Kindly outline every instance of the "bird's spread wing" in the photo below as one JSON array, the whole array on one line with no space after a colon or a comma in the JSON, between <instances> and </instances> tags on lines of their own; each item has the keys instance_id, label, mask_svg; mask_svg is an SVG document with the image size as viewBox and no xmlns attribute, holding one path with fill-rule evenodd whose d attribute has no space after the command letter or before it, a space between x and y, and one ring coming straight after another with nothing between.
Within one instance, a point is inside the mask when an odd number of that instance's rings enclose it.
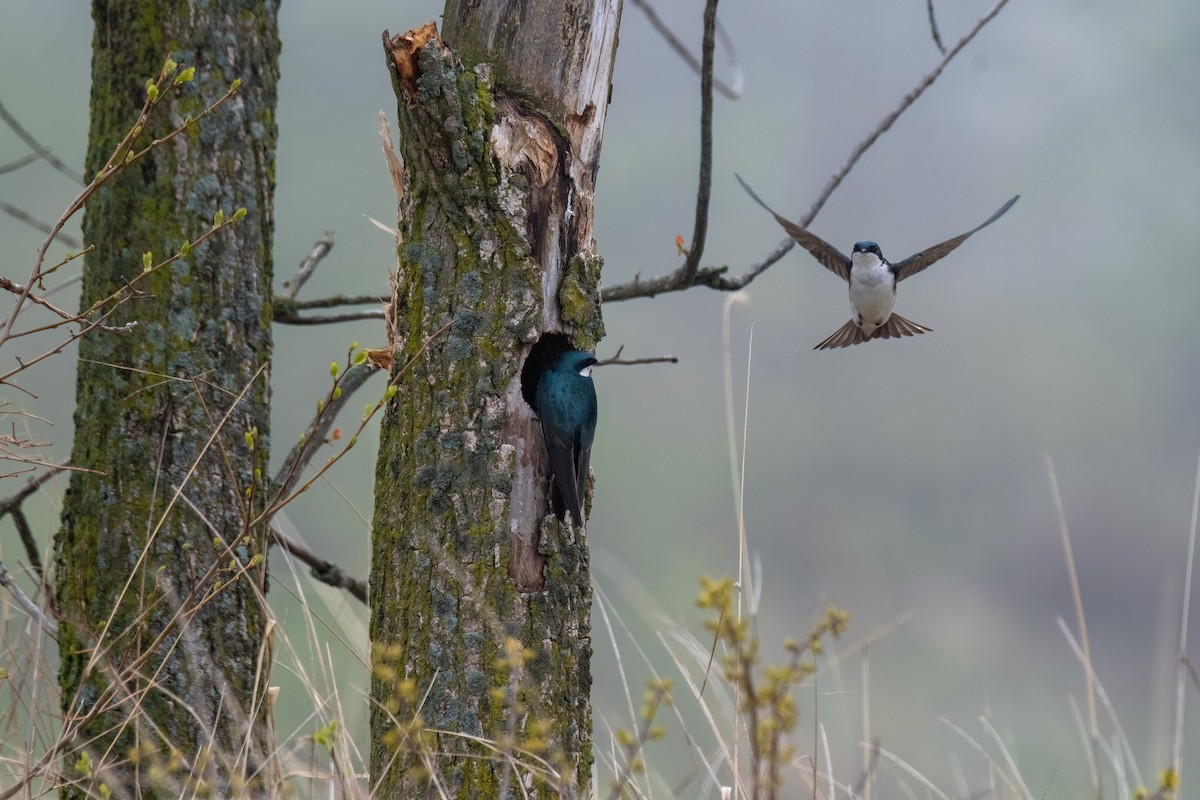
<instances>
[{"instance_id":1,"label":"bird's spread wing","mask_svg":"<svg viewBox=\"0 0 1200 800\"><path fill-rule=\"evenodd\" d=\"M1007 212L1015 203L1019 199L1019 195L1009 200L996 212L984 222L972 230L924 250L892 265L898 282L920 272L940 260L959 246L975 233L993 223Z\"/></svg>"},{"instance_id":2,"label":"bird's spread wing","mask_svg":"<svg viewBox=\"0 0 1200 800\"><path fill-rule=\"evenodd\" d=\"M848 282L851 260L837 249L816 235L788 220L769 207L740 176L735 173L737 180L754 201L771 213L788 234L792 238L829 270Z\"/></svg>"},{"instance_id":3,"label":"bird's spread wing","mask_svg":"<svg viewBox=\"0 0 1200 800\"><path fill-rule=\"evenodd\" d=\"M933 330L893 313L885 324L874 331L871 337L866 337L860 327L852 319L813 349L817 350L841 348L862 343L870 339L885 338L897 338L920 334Z\"/></svg>"}]
</instances>

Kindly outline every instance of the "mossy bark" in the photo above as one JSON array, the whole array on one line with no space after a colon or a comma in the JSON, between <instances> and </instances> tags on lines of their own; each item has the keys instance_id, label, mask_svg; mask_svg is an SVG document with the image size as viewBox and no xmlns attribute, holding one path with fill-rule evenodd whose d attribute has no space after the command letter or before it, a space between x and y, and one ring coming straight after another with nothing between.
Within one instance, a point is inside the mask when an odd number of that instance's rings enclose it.
<instances>
[{"instance_id":1,"label":"mossy bark","mask_svg":"<svg viewBox=\"0 0 1200 800\"><path fill-rule=\"evenodd\" d=\"M482 3L467 10L447 8L446 22L478 64L465 67L454 50L459 40L440 40L431 26L384 40L399 102L399 141L407 172L394 311L395 370L404 370L383 422L377 473L371 585L373 644L371 776L381 798L591 797L590 573L586 532L557 521L549 509L549 475L541 432L529 400L543 364L568 345L590 350L603 334L599 302L600 261L592 237L592 200L620 3L574 5L574 34L541 36L538 59L569 63L556 94L494 77L519 75L520 49L477 47L490 26L508 26L500 17L471 21L470 14L517 13L555 25L561 4L539 0L520 10ZM550 775L526 768L531 752L551 766Z\"/></svg>"},{"instance_id":2,"label":"mossy bark","mask_svg":"<svg viewBox=\"0 0 1200 800\"><path fill-rule=\"evenodd\" d=\"M139 149L214 103L237 78L244 82L238 95L214 114L105 184L86 206L83 229L89 252L83 267L83 308L118 291L142 271L144 252L158 262L209 229L219 208L227 218L240 206L248 210L246 218L148 279L108 320L109 325L138 324L126 334L96 330L80 340L73 465L92 471L72 473L56 545L56 602L62 617L60 682L70 746L64 755L66 773L79 783L66 794L97 796L104 785L117 796L235 795L263 764L266 726L262 703L270 661L265 645L266 528L246 524L260 508L268 456L272 207L278 54L277 2L211 1L204 5L96 0L87 174L94 176L138 116L149 78L156 78L168 53L183 66L195 66L195 78L159 108L137 145Z\"/></svg>"}]
</instances>

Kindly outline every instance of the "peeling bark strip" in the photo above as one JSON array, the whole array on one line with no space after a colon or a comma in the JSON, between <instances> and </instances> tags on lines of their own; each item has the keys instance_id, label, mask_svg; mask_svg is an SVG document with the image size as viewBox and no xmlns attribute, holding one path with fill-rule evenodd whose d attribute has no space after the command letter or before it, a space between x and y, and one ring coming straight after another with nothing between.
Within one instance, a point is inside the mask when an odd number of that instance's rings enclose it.
<instances>
[{"instance_id":1,"label":"peeling bark strip","mask_svg":"<svg viewBox=\"0 0 1200 800\"><path fill-rule=\"evenodd\" d=\"M590 581L586 536L549 515L549 472L539 425L528 401L541 368L569 346L592 348L603 332L598 293L601 263L592 238L592 197L620 6L570 3L573 39L557 34L532 43L521 37L491 38L489 48L470 44L470 33L487 30L469 15L490 13L486 3L454 11L456 38L447 37L473 66L466 68L430 24L400 36L383 35L398 100L399 143L407 175L394 309L396 364L405 364L434 330L451 325L404 377L383 421L377 470L372 572L372 639L379 658L396 664L373 675L371 771L381 797L424 797L430 790L431 769L449 797L516 797L517 780L535 797L591 796ZM552 765L557 777L533 777L509 757L515 748L533 751ZM532 87L519 82L526 59L555 64L551 85ZM562 1L536 0L523 6L526 19L563 19ZM425 727L444 732L431 745L404 727L418 710ZM510 742L496 751L480 747L463 736ZM525 50L505 50L519 39Z\"/></svg>"}]
</instances>

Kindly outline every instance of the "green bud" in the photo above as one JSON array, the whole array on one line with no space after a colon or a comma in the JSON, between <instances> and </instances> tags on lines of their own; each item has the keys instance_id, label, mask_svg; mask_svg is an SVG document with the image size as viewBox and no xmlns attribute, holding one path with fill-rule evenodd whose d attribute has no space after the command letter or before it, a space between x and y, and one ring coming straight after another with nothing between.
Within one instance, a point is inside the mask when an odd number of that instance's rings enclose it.
<instances>
[{"instance_id":1,"label":"green bud","mask_svg":"<svg viewBox=\"0 0 1200 800\"><path fill-rule=\"evenodd\" d=\"M255 438L253 431L246 431L244 434L244 440L247 446L253 447Z\"/></svg>"},{"instance_id":2,"label":"green bud","mask_svg":"<svg viewBox=\"0 0 1200 800\"><path fill-rule=\"evenodd\" d=\"M192 81L195 74L195 66L190 66L180 72L175 78L173 83L176 85Z\"/></svg>"},{"instance_id":3,"label":"green bud","mask_svg":"<svg viewBox=\"0 0 1200 800\"><path fill-rule=\"evenodd\" d=\"M242 83L241 79L239 78L232 82L230 87L231 91L237 91L240 87Z\"/></svg>"},{"instance_id":4,"label":"green bud","mask_svg":"<svg viewBox=\"0 0 1200 800\"><path fill-rule=\"evenodd\" d=\"M152 103L157 100L159 95L159 91L157 86L153 80L147 80L146 87L147 96Z\"/></svg>"},{"instance_id":5,"label":"green bud","mask_svg":"<svg viewBox=\"0 0 1200 800\"><path fill-rule=\"evenodd\" d=\"M178 66L177 62L172 59L168 59L164 67L164 72L169 73L173 73L177 70Z\"/></svg>"},{"instance_id":6,"label":"green bud","mask_svg":"<svg viewBox=\"0 0 1200 800\"><path fill-rule=\"evenodd\" d=\"M143 271L148 272L152 269L153 263L153 255L152 251L148 251L143 254Z\"/></svg>"},{"instance_id":7,"label":"green bud","mask_svg":"<svg viewBox=\"0 0 1200 800\"><path fill-rule=\"evenodd\" d=\"M185 240L182 244L180 248L179 254L181 257L185 257L189 255L191 251L192 246L190 242Z\"/></svg>"},{"instance_id":8,"label":"green bud","mask_svg":"<svg viewBox=\"0 0 1200 800\"><path fill-rule=\"evenodd\" d=\"M331 376L335 377L339 374L340 368L338 362L331 362L330 367L330 372Z\"/></svg>"},{"instance_id":9,"label":"green bud","mask_svg":"<svg viewBox=\"0 0 1200 800\"><path fill-rule=\"evenodd\" d=\"M241 207L236 210L233 216L233 221L239 221L247 216L247 211L245 207Z\"/></svg>"},{"instance_id":10,"label":"green bud","mask_svg":"<svg viewBox=\"0 0 1200 800\"><path fill-rule=\"evenodd\" d=\"M359 350L354 354L353 361L354 365L360 365L366 362L368 357L365 350ZM357 344L354 346L357 347Z\"/></svg>"},{"instance_id":11,"label":"green bud","mask_svg":"<svg viewBox=\"0 0 1200 800\"><path fill-rule=\"evenodd\" d=\"M223 210L219 209L215 212L213 223L214 227L218 227L222 225L224 221L224 214Z\"/></svg>"},{"instance_id":12,"label":"green bud","mask_svg":"<svg viewBox=\"0 0 1200 800\"><path fill-rule=\"evenodd\" d=\"M388 386L384 394L384 399L389 400L394 397L398 390L396 385L393 384Z\"/></svg>"},{"instance_id":13,"label":"green bud","mask_svg":"<svg viewBox=\"0 0 1200 800\"><path fill-rule=\"evenodd\" d=\"M363 416L362 418L364 421L371 416L374 411L376 407L376 403L368 403L364 408Z\"/></svg>"}]
</instances>

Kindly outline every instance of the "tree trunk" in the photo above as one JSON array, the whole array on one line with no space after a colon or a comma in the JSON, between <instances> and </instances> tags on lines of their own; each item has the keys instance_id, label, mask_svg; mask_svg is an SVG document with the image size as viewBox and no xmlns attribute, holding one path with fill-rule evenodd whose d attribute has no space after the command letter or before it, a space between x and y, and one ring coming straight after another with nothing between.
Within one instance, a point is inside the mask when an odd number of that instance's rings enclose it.
<instances>
[{"instance_id":1,"label":"tree trunk","mask_svg":"<svg viewBox=\"0 0 1200 800\"><path fill-rule=\"evenodd\" d=\"M601 264L592 236L594 186L620 12L620 0L534 0L523 5L451 2L446 9L446 42L432 25L383 40L398 95L399 139L408 174L392 329L398 390L384 418L377 469L371 593L375 669L373 682L371 772L380 797L492 797L533 796L591 796L590 577L586 536L549 513L549 471L540 429L531 404L540 372L567 347L592 348L603 333L598 290ZM519 750L544 758L551 770L535 776Z\"/></svg>"},{"instance_id":2,"label":"tree trunk","mask_svg":"<svg viewBox=\"0 0 1200 800\"><path fill-rule=\"evenodd\" d=\"M207 108L241 78L240 94L207 119L119 174L88 202L83 236L94 249L84 259L83 308L119 290L143 269L143 252L159 262L210 228L218 208L228 217L240 206L249 210L246 218L140 284L141 291L107 321L111 326L137 321L129 333L96 330L80 341L73 464L96 472L72 472L57 542L56 587L60 624L61 672L67 775L80 782L72 794L96 797L104 784L116 796L234 795L263 766L265 735L263 701L270 658L265 646L266 527L246 524L264 505L263 475L268 463L272 205L278 56L277 1L254 3L214 0L202 5L94 1L95 33L87 173L95 176L138 115L149 79L158 75L169 52L182 66L195 66L195 77L158 110L135 147L139 149Z\"/></svg>"}]
</instances>

